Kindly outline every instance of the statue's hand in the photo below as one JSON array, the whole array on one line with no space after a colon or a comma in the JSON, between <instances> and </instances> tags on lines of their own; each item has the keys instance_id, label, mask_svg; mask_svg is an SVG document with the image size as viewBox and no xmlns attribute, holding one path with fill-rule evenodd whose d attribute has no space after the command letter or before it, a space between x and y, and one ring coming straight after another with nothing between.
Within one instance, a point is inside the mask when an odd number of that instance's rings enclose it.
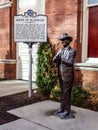
<instances>
[{"instance_id":1,"label":"statue's hand","mask_svg":"<svg viewBox=\"0 0 98 130\"><path fill-rule=\"evenodd\" d=\"M59 54L57 58L60 63L61 60L61 56Z\"/></svg>"}]
</instances>

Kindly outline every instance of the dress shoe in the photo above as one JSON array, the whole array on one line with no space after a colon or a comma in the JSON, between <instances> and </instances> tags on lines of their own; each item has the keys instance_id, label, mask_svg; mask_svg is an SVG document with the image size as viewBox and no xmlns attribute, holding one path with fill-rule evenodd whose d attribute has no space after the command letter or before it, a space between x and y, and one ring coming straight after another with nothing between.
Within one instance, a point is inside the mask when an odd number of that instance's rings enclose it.
<instances>
[{"instance_id":1,"label":"dress shoe","mask_svg":"<svg viewBox=\"0 0 98 130\"><path fill-rule=\"evenodd\" d=\"M60 116L58 115L64 112L64 111L60 109L53 113L54 116Z\"/></svg>"},{"instance_id":2,"label":"dress shoe","mask_svg":"<svg viewBox=\"0 0 98 130\"><path fill-rule=\"evenodd\" d=\"M69 113L64 111L65 112L59 113L58 117L59 116L61 118L69 115Z\"/></svg>"},{"instance_id":3,"label":"dress shoe","mask_svg":"<svg viewBox=\"0 0 98 130\"><path fill-rule=\"evenodd\" d=\"M71 119L76 117L71 113L65 112L59 115L60 119Z\"/></svg>"}]
</instances>

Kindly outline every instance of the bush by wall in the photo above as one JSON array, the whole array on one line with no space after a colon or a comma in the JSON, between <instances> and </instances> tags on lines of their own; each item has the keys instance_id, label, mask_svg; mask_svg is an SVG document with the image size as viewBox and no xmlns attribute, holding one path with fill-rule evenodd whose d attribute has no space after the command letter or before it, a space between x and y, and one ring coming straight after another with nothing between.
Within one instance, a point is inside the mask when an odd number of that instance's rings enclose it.
<instances>
[{"instance_id":1,"label":"bush by wall","mask_svg":"<svg viewBox=\"0 0 98 130\"><path fill-rule=\"evenodd\" d=\"M83 86L74 86L72 90L71 97L72 106L73 105L80 107L89 109L93 110L98 111L98 91L92 91L88 89L87 91ZM53 89L51 90L50 97L52 100L55 100L60 102L61 101L60 98L60 89L59 85L55 85Z\"/></svg>"},{"instance_id":2,"label":"bush by wall","mask_svg":"<svg viewBox=\"0 0 98 130\"><path fill-rule=\"evenodd\" d=\"M53 50L51 45L49 41L49 39L47 43L42 43L39 45L38 54L38 59L37 72L37 76L36 83L38 87L38 89L41 93L45 95L49 95L52 88L54 87L55 83L55 78L56 80L55 76L55 72L53 68L53 61L52 63L53 57Z\"/></svg>"}]
</instances>

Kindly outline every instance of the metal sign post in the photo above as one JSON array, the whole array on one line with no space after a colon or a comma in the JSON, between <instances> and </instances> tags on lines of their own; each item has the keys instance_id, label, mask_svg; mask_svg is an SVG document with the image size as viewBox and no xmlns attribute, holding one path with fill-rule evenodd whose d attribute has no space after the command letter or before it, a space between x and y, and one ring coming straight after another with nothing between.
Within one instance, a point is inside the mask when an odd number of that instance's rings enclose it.
<instances>
[{"instance_id":1,"label":"metal sign post","mask_svg":"<svg viewBox=\"0 0 98 130\"><path fill-rule=\"evenodd\" d=\"M38 14L32 10L30 9L28 10L26 11L28 12L24 12L24 15L20 14L21 15L14 16L14 41L17 42L21 42L26 43L28 44L29 54L29 74L28 78L29 82L28 97L31 97L32 93L32 46L34 43L38 43L47 42L47 16L39 14Z\"/></svg>"},{"instance_id":2,"label":"metal sign post","mask_svg":"<svg viewBox=\"0 0 98 130\"><path fill-rule=\"evenodd\" d=\"M32 93L32 43L28 43L29 53L29 84L28 97L31 97Z\"/></svg>"}]
</instances>

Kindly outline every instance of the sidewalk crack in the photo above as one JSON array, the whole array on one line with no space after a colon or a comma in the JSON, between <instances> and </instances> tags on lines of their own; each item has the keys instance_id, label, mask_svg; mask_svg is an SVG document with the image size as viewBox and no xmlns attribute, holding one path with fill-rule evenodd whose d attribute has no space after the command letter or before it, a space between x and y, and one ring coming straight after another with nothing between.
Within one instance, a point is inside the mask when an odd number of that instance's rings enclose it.
<instances>
[{"instance_id":1,"label":"sidewalk crack","mask_svg":"<svg viewBox=\"0 0 98 130\"><path fill-rule=\"evenodd\" d=\"M25 118L21 118L32 123L40 126L46 128L50 130L55 130L53 129L52 129L44 125L30 120Z\"/></svg>"}]
</instances>

